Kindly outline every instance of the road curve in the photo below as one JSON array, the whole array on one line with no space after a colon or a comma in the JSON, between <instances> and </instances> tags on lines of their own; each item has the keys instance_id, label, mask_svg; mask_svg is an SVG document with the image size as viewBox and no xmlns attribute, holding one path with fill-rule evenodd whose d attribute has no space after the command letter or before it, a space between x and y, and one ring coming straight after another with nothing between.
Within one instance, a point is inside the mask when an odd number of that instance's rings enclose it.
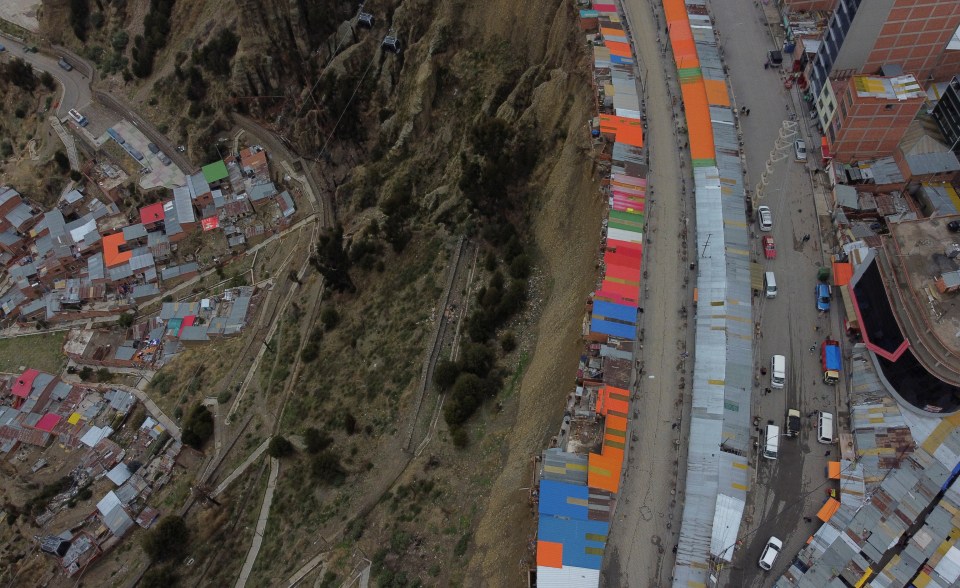
<instances>
[{"instance_id":1,"label":"road curve","mask_svg":"<svg viewBox=\"0 0 960 588\"><path fill-rule=\"evenodd\" d=\"M4 34L0 33L0 38L7 49L0 56L6 55L5 59L18 58L23 60L36 69L50 73L60 84L63 90L63 94L56 112L57 117L63 119L71 108L79 109L91 103L90 79L77 68L69 72L58 66L58 57L52 56L42 53L28 53L24 51L25 44Z\"/></svg>"}]
</instances>

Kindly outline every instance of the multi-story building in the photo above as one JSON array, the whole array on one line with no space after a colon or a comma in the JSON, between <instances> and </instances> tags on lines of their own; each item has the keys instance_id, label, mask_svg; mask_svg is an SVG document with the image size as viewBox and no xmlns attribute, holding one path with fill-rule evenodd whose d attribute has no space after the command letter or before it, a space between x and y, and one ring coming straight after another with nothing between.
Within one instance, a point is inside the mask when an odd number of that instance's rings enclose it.
<instances>
[{"instance_id":1,"label":"multi-story building","mask_svg":"<svg viewBox=\"0 0 960 588\"><path fill-rule=\"evenodd\" d=\"M896 65L925 84L930 81L943 81L960 72L960 40L956 37L960 22L960 2L952 0L838 0L810 70L810 81L822 127L826 127L833 115L829 110L831 89L828 80L843 79L856 74L877 74L883 66Z\"/></svg>"},{"instance_id":2,"label":"multi-story building","mask_svg":"<svg viewBox=\"0 0 960 588\"><path fill-rule=\"evenodd\" d=\"M951 150L957 153L960 146L960 79L954 77L945 89L933 110L932 115Z\"/></svg>"},{"instance_id":3,"label":"multi-story building","mask_svg":"<svg viewBox=\"0 0 960 588\"><path fill-rule=\"evenodd\" d=\"M829 82L836 93L837 107L829 127L825 129L830 151L837 160L847 162L892 154L926 99L926 95L913 75L890 77L855 75L846 80Z\"/></svg>"}]
</instances>

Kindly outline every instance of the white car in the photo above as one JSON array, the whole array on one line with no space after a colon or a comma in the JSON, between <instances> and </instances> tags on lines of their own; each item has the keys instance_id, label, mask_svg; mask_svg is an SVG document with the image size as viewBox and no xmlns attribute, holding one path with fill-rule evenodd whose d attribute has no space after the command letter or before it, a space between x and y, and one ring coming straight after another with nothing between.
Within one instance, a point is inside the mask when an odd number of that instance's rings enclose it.
<instances>
[{"instance_id":1,"label":"white car","mask_svg":"<svg viewBox=\"0 0 960 588\"><path fill-rule=\"evenodd\" d=\"M768 541L762 553L759 563L759 567L767 571L771 570L773 565L783 546L782 541L777 538L772 536Z\"/></svg>"},{"instance_id":2,"label":"white car","mask_svg":"<svg viewBox=\"0 0 960 588\"><path fill-rule=\"evenodd\" d=\"M796 160L799 161L806 161L807 157L805 141L801 140L797 140L794 144Z\"/></svg>"},{"instance_id":3,"label":"white car","mask_svg":"<svg viewBox=\"0 0 960 588\"><path fill-rule=\"evenodd\" d=\"M766 206L759 206L757 211L759 226L761 231L768 232L772 230L773 222L772 212L770 208Z\"/></svg>"}]
</instances>

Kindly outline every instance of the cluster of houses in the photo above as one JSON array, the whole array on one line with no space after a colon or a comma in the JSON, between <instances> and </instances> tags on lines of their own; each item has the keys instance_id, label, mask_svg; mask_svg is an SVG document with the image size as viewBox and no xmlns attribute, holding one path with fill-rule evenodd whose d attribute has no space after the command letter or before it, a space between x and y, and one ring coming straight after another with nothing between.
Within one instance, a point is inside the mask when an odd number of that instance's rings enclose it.
<instances>
[{"instance_id":1,"label":"cluster of houses","mask_svg":"<svg viewBox=\"0 0 960 588\"><path fill-rule=\"evenodd\" d=\"M35 208L14 187L0 186L0 265L7 269L4 282L0 282L0 319L53 322L114 315L161 294L162 290L195 276L201 269L192 251L177 252L179 242L197 232L222 231L230 253L239 253L253 240L288 223L297 210L290 192L281 190L271 181L266 151L255 146L203 167L200 171L187 177L186 185L173 189L170 198L139 208L139 222L132 223L112 199L105 202L76 188L65 194L54 209L45 212Z\"/></svg>"},{"instance_id":2,"label":"cluster of houses","mask_svg":"<svg viewBox=\"0 0 960 588\"><path fill-rule=\"evenodd\" d=\"M152 493L170 481L175 463L182 447L180 441L170 438L164 427L151 417L146 417L142 423L129 423L129 418L138 402L134 395L124 390L96 388L68 383L53 375L28 368L23 373L0 380L0 453L13 464L26 461L38 452L44 455L31 466L32 473L37 474L52 461L60 460L46 452L55 448L65 457L80 450L79 461L69 474L70 484L52 498L35 520L42 527L53 520L59 512L71 507L85 488L105 488L94 484L105 478L110 481L109 488L81 523L62 533L42 538L41 549L58 559L66 572L73 575L114 545L136 525L147 528L159 517L159 511L145 504ZM129 424L137 428L127 430Z\"/></svg>"}]
</instances>

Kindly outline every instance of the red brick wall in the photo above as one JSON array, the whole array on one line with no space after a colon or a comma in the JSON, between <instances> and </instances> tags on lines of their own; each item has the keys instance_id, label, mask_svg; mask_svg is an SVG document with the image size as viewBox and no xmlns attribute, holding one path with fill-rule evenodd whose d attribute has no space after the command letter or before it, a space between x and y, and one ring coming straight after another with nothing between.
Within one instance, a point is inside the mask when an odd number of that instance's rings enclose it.
<instances>
[{"instance_id":1,"label":"red brick wall","mask_svg":"<svg viewBox=\"0 0 960 588\"><path fill-rule=\"evenodd\" d=\"M896 0L894 5L862 70L865 73L876 73L884 64L900 64L905 72L913 73L922 83L931 75L938 76L945 48L960 24L960 3L956 0ZM869 9L869 3L862 3L860 10Z\"/></svg>"}]
</instances>

